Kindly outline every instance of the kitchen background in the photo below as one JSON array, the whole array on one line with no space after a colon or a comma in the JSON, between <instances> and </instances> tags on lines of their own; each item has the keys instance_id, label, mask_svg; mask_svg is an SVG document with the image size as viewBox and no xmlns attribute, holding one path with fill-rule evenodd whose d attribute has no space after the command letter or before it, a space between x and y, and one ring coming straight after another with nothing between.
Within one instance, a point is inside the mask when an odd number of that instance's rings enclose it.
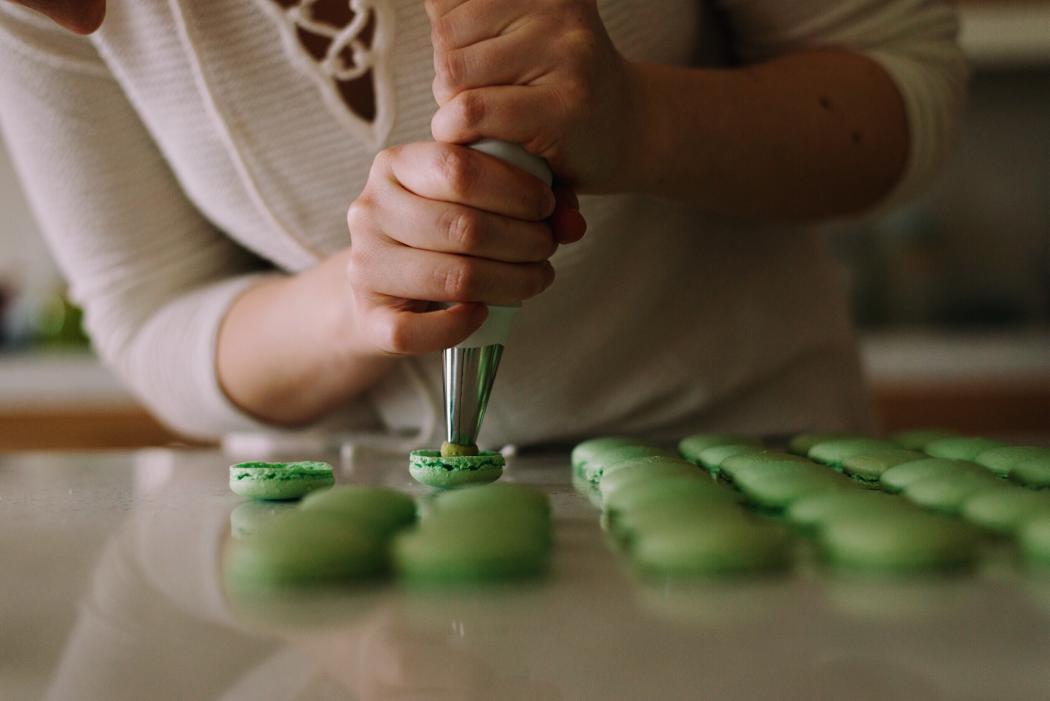
<instances>
[{"instance_id":1,"label":"kitchen background","mask_svg":"<svg viewBox=\"0 0 1050 701\"><path fill-rule=\"evenodd\" d=\"M962 4L962 41L975 70L960 147L930 194L912 205L874 217L826 227L830 242L842 262L861 336L864 358L883 428L936 424L974 432L1050 436L1050 0L976 0ZM154 444L175 439L147 415L92 355L79 328L79 312L63 299L63 285L39 237L8 158L0 142L0 449L52 447L121 447Z\"/></svg>"}]
</instances>

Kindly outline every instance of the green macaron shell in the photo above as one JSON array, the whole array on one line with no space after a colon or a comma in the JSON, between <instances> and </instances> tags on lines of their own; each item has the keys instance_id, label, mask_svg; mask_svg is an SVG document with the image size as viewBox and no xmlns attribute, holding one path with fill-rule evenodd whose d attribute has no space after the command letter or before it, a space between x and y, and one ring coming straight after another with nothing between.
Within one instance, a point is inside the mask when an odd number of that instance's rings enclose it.
<instances>
[{"instance_id":1,"label":"green macaron shell","mask_svg":"<svg viewBox=\"0 0 1050 701\"><path fill-rule=\"evenodd\" d=\"M331 487L335 482L332 466L327 463L314 461L286 462L266 462L255 461L239 463L229 467L229 482L231 490L238 495L263 500L289 500L301 498L310 492Z\"/></svg>"},{"instance_id":2,"label":"green macaron shell","mask_svg":"<svg viewBox=\"0 0 1050 701\"><path fill-rule=\"evenodd\" d=\"M425 512L420 521L420 528L428 530L440 530L452 533L467 533L474 530L491 531L508 531L530 536L540 543L549 544L552 539L552 525L549 513L519 503L517 507L471 506L461 505L448 508L437 507Z\"/></svg>"},{"instance_id":3,"label":"green macaron shell","mask_svg":"<svg viewBox=\"0 0 1050 701\"><path fill-rule=\"evenodd\" d=\"M743 453L735 455L724 460L719 467L719 475L731 481L735 481L738 475L751 470L769 470L771 466L781 463L799 463L818 468L816 464L806 458L791 454L773 451L765 451L758 453Z\"/></svg>"},{"instance_id":4,"label":"green macaron shell","mask_svg":"<svg viewBox=\"0 0 1050 701\"><path fill-rule=\"evenodd\" d=\"M605 450L588 461L583 469L583 477L593 483L599 482L605 471L613 468L618 464L639 458L650 457L661 457L681 460L676 451L649 445L630 445Z\"/></svg>"},{"instance_id":5,"label":"green macaron shell","mask_svg":"<svg viewBox=\"0 0 1050 701\"><path fill-rule=\"evenodd\" d=\"M977 557L978 537L972 528L958 521L918 511L901 512L860 513L833 519L820 530L818 539L825 559L834 566L845 569L890 574L909 574L956 569L972 565Z\"/></svg>"},{"instance_id":6,"label":"green macaron shell","mask_svg":"<svg viewBox=\"0 0 1050 701\"><path fill-rule=\"evenodd\" d=\"M953 515L960 512L965 501L973 495L995 489L1002 484L992 475L973 472L958 472L929 476L912 482L905 487L902 493L905 498L920 507Z\"/></svg>"},{"instance_id":7,"label":"green macaron shell","mask_svg":"<svg viewBox=\"0 0 1050 701\"><path fill-rule=\"evenodd\" d=\"M807 457L817 462L840 469L844 460L852 456L876 450L894 447L892 443L872 438L845 438L820 442L812 446L807 453Z\"/></svg>"},{"instance_id":8,"label":"green macaron shell","mask_svg":"<svg viewBox=\"0 0 1050 701\"><path fill-rule=\"evenodd\" d=\"M1002 442L982 437L949 437L930 442L925 446L924 451L932 457L949 459L973 461L980 453L996 448L1005 447Z\"/></svg>"},{"instance_id":9,"label":"green macaron shell","mask_svg":"<svg viewBox=\"0 0 1050 701\"><path fill-rule=\"evenodd\" d=\"M1050 458L1050 449L1042 447L1028 446L1005 446L983 451L974 458L975 462L987 468L996 474L1005 477L1016 466L1025 461L1038 458Z\"/></svg>"},{"instance_id":10,"label":"green macaron shell","mask_svg":"<svg viewBox=\"0 0 1050 701\"><path fill-rule=\"evenodd\" d=\"M894 447L862 452L844 459L842 464L844 473L854 478L868 482L877 482L883 473L890 468L903 463L926 459L926 455L918 451Z\"/></svg>"},{"instance_id":11,"label":"green macaron shell","mask_svg":"<svg viewBox=\"0 0 1050 701\"><path fill-rule=\"evenodd\" d=\"M713 522L729 519L744 517L745 511L734 502L699 498L699 499L674 501L670 503L662 503L620 512L614 520L609 521L610 529L619 541L627 547L635 540L637 534L673 527L707 528Z\"/></svg>"},{"instance_id":12,"label":"green macaron shell","mask_svg":"<svg viewBox=\"0 0 1050 701\"><path fill-rule=\"evenodd\" d=\"M902 448L910 450L923 451L927 445L935 441L947 438L957 437L959 434L951 430L935 428L926 428L901 431L891 435L890 440Z\"/></svg>"},{"instance_id":13,"label":"green macaron shell","mask_svg":"<svg viewBox=\"0 0 1050 701\"><path fill-rule=\"evenodd\" d=\"M766 448L759 444L727 444L706 448L699 453L698 458L699 464L712 473L717 475L721 465L725 460L736 455L766 452Z\"/></svg>"},{"instance_id":14,"label":"green macaron shell","mask_svg":"<svg viewBox=\"0 0 1050 701\"><path fill-rule=\"evenodd\" d=\"M675 479L680 478L704 480L710 481L710 476L689 463L682 464L665 462L653 462L642 464L638 464L630 469L622 469L603 475L602 479L598 486L603 502L613 494L622 490L631 488L646 482L652 482L664 479Z\"/></svg>"},{"instance_id":15,"label":"green macaron shell","mask_svg":"<svg viewBox=\"0 0 1050 701\"><path fill-rule=\"evenodd\" d=\"M433 511L438 513L459 510L487 510L524 509L533 511L546 517L550 514L549 498L540 490L525 485L510 483L502 483L469 487L440 493L431 500L430 505Z\"/></svg>"},{"instance_id":16,"label":"green macaron shell","mask_svg":"<svg viewBox=\"0 0 1050 701\"><path fill-rule=\"evenodd\" d=\"M737 478L735 484L751 503L761 508L771 510L783 510L798 500L812 495L827 492L860 489L848 480L830 471L819 468L809 469L780 469L767 474L757 475L754 471L745 473Z\"/></svg>"},{"instance_id":17,"label":"green macaron shell","mask_svg":"<svg viewBox=\"0 0 1050 701\"><path fill-rule=\"evenodd\" d=\"M521 528L507 522L504 528L489 528L490 522L481 517L476 523L464 518L458 529L452 529L427 525L401 532L395 539L392 548L392 557L396 571L401 579L413 585L455 586L523 579L538 576L547 570L549 549L546 543L533 534L528 526Z\"/></svg>"},{"instance_id":18,"label":"green macaron shell","mask_svg":"<svg viewBox=\"0 0 1050 701\"><path fill-rule=\"evenodd\" d=\"M1050 488L1050 458L1029 458L1014 466L1009 473L1009 479L1032 489L1045 489Z\"/></svg>"},{"instance_id":19,"label":"green macaron shell","mask_svg":"<svg viewBox=\"0 0 1050 701\"><path fill-rule=\"evenodd\" d=\"M961 514L964 519L973 524L1000 535L1011 535L1028 519L1038 514L1050 512L1050 493L1029 490L1018 486L1005 485L972 495L963 503Z\"/></svg>"},{"instance_id":20,"label":"green macaron shell","mask_svg":"<svg viewBox=\"0 0 1050 701\"><path fill-rule=\"evenodd\" d=\"M800 456L806 456L811 448L819 443L841 439L864 438L864 436L849 432L843 431L836 431L832 432L823 432L801 433L794 436L790 439L788 446L788 452Z\"/></svg>"},{"instance_id":21,"label":"green macaron shell","mask_svg":"<svg viewBox=\"0 0 1050 701\"><path fill-rule=\"evenodd\" d=\"M907 502L892 496L868 490L857 489L829 491L810 495L793 502L785 512L787 520L803 530L816 531L838 518L854 516L858 514L875 514L913 509Z\"/></svg>"},{"instance_id":22,"label":"green macaron shell","mask_svg":"<svg viewBox=\"0 0 1050 701\"><path fill-rule=\"evenodd\" d=\"M677 579L735 576L773 571L786 568L790 562L791 542L787 532L775 525L745 517L725 517L702 524L688 523L658 527L636 531L629 552L632 563L644 576Z\"/></svg>"},{"instance_id":23,"label":"green macaron shell","mask_svg":"<svg viewBox=\"0 0 1050 701\"><path fill-rule=\"evenodd\" d=\"M468 484L491 482L501 477L505 460L500 452L484 451L475 456L442 457L439 450L417 450L410 453L410 475L417 481L428 486L443 489L453 488Z\"/></svg>"},{"instance_id":24,"label":"green macaron shell","mask_svg":"<svg viewBox=\"0 0 1050 701\"><path fill-rule=\"evenodd\" d=\"M618 461L610 465L602 471L594 483L599 485L609 477L623 471L630 471L645 465L673 465L694 474L702 474L696 465L679 457L663 455L649 455L651 456L636 457Z\"/></svg>"},{"instance_id":25,"label":"green macaron shell","mask_svg":"<svg viewBox=\"0 0 1050 701\"><path fill-rule=\"evenodd\" d=\"M892 492L899 492L903 490L911 483L923 478L961 472L985 472L985 468L971 462L939 458L929 458L921 460L902 463L888 469L881 476L879 482L883 489Z\"/></svg>"},{"instance_id":26,"label":"green macaron shell","mask_svg":"<svg viewBox=\"0 0 1050 701\"><path fill-rule=\"evenodd\" d=\"M669 477L663 479L643 481L611 493L603 502L604 507L613 519L618 513L658 505L668 505L678 501L688 501L692 503L712 502L735 503L736 497L731 490L717 484L709 478Z\"/></svg>"},{"instance_id":27,"label":"green macaron shell","mask_svg":"<svg viewBox=\"0 0 1050 701\"><path fill-rule=\"evenodd\" d=\"M1042 569L1050 568L1050 514L1041 514L1025 521L1018 531L1017 540L1022 555L1027 564Z\"/></svg>"},{"instance_id":28,"label":"green macaron shell","mask_svg":"<svg viewBox=\"0 0 1050 701\"><path fill-rule=\"evenodd\" d=\"M383 573L387 566L385 541L367 527L357 527L343 516L327 512L296 509L259 526L255 532L241 540L231 542L224 556L224 573L227 583L240 591L258 591L306 586L340 584L370 579Z\"/></svg>"},{"instance_id":29,"label":"green macaron shell","mask_svg":"<svg viewBox=\"0 0 1050 701\"><path fill-rule=\"evenodd\" d=\"M635 439L618 436L606 436L586 440L576 445L571 454L571 463L576 473L582 476L586 463L608 449L643 444Z\"/></svg>"},{"instance_id":30,"label":"green macaron shell","mask_svg":"<svg viewBox=\"0 0 1050 701\"><path fill-rule=\"evenodd\" d=\"M378 535L389 536L399 529L412 524L416 519L416 507L415 500L407 494L386 487L355 485L338 487L309 495L300 504L300 509L325 511L344 516L375 528Z\"/></svg>"},{"instance_id":31,"label":"green macaron shell","mask_svg":"<svg viewBox=\"0 0 1050 701\"><path fill-rule=\"evenodd\" d=\"M761 445L761 441L756 438L734 434L718 433L698 433L683 438L678 444L678 451L684 458L695 464L699 463L699 457L701 452L708 448L729 445Z\"/></svg>"}]
</instances>

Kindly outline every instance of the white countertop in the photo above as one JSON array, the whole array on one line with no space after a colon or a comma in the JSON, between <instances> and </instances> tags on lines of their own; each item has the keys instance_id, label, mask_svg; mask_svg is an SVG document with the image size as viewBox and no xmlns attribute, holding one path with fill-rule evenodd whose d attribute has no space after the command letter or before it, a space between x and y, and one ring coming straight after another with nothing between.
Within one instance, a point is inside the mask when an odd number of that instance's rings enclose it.
<instances>
[{"instance_id":1,"label":"white countertop","mask_svg":"<svg viewBox=\"0 0 1050 701\"><path fill-rule=\"evenodd\" d=\"M151 451L129 454L0 456L0 549L6 557L0 572L0 699L16 699L258 701L294 699L608 701L889 699L1034 701L1050 698L1050 583L1019 575L1006 559L993 555L981 571L963 578L913 582L842 579L804 560L795 573L767 580L677 587L639 582L623 570L605 543L594 507L571 490L565 454L513 458L505 479L537 484L551 495L555 516L555 555L551 575L540 584L461 594L419 594L385 586L279 599L251 608L223 595L218 568L231 510L241 502L226 489L225 458L217 452ZM406 474L404 457L359 456L341 468L340 481L383 482L419 493Z\"/></svg>"}]
</instances>

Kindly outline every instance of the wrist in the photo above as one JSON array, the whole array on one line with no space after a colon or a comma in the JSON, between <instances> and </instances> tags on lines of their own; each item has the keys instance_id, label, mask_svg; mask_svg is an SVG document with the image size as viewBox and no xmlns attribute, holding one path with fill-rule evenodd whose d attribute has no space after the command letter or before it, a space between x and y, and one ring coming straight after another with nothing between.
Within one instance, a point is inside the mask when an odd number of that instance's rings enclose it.
<instances>
[{"instance_id":1,"label":"wrist","mask_svg":"<svg viewBox=\"0 0 1050 701\"><path fill-rule=\"evenodd\" d=\"M659 67L649 64L627 61L626 65L627 101L629 108L629 118L623 121L630 131L620 142L626 145L625 166L622 170L622 181L617 189L623 192L648 193L658 190L661 177L659 166L667 153L668 133L666 109L661 98L660 78L657 74Z\"/></svg>"}]
</instances>

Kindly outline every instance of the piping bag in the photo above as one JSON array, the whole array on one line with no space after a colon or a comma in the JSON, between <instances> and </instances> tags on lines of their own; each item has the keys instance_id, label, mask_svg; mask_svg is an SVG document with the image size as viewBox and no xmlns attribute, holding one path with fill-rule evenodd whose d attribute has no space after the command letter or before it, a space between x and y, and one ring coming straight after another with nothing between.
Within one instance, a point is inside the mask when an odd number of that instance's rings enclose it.
<instances>
[{"instance_id":1,"label":"piping bag","mask_svg":"<svg viewBox=\"0 0 1050 701\"><path fill-rule=\"evenodd\" d=\"M489 305L487 318L480 328L459 344L442 352L444 410L446 430L445 443L453 450L475 448L513 318L520 306ZM545 160L528 153L520 145L494 140L481 140L469 146L529 173L550 186L553 180L552 173Z\"/></svg>"}]
</instances>

